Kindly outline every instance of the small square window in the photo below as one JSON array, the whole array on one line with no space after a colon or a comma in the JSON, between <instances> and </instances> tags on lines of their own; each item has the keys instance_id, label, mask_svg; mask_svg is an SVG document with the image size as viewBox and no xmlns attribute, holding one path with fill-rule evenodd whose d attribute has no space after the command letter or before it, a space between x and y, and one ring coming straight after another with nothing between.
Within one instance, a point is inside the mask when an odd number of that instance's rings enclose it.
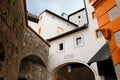
<instances>
[{"instance_id":1,"label":"small square window","mask_svg":"<svg viewBox=\"0 0 120 80\"><path fill-rule=\"evenodd\" d=\"M81 17L82 16L78 16L79 20Z\"/></svg>"},{"instance_id":2,"label":"small square window","mask_svg":"<svg viewBox=\"0 0 120 80\"><path fill-rule=\"evenodd\" d=\"M60 43L59 46L59 50L63 50L63 43Z\"/></svg>"},{"instance_id":3,"label":"small square window","mask_svg":"<svg viewBox=\"0 0 120 80\"><path fill-rule=\"evenodd\" d=\"M83 38L79 37L77 38L76 39L76 45L80 45L82 41L82 39Z\"/></svg>"},{"instance_id":4,"label":"small square window","mask_svg":"<svg viewBox=\"0 0 120 80\"><path fill-rule=\"evenodd\" d=\"M96 17L96 13L94 12L92 12L92 18L95 19Z\"/></svg>"},{"instance_id":5,"label":"small square window","mask_svg":"<svg viewBox=\"0 0 120 80\"><path fill-rule=\"evenodd\" d=\"M65 48L65 44L64 41L61 41L57 43L57 52L59 53L60 52L64 52Z\"/></svg>"},{"instance_id":6,"label":"small square window","mask_svg":"<svg viewBox=\"0 0 120 80\"><path fill-rule=\"evenodd\" d=\"M100 30L96 30L96 34L98 38L99 37L103 36L102 32Z\"/></svg>"},{"instance_id":7,"label":"small square window","mask_svg":"<svg viewBox=\"0 0 120 80\"><path fill-rule=\"evenodd\" d=\"M78 47L83 46L83 35L79 35L74 38L75 47Z\"/></svg>"},{"instance_id":8,"label":"small square window","mask_svg":"<svg viewBox=\"0 0 120 80\"><path fill-rule=\"evenodd\" d=\"M60 27L57 27L57 34L62 34L64 31L64 29Z\"/></svg>"}]
</instances>

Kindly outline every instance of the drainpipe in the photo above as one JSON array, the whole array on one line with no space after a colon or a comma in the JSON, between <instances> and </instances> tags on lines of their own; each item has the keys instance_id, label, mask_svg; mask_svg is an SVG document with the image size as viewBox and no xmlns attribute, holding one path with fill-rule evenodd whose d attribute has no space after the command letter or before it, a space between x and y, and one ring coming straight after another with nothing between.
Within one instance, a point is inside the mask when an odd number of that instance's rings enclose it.
<instances>
[{"instance_id":1,"label":"drainpipe","mask_svg":"<svg viewBox=\"0 0 120 80\"><path fill-rule=\"evenodd\" d=\"M83 0L85 9L86 14L87 18L87 24L89 24L88 16L87 7L86 9L86 4L85 0Z\"/></svg>"}]
</instances>

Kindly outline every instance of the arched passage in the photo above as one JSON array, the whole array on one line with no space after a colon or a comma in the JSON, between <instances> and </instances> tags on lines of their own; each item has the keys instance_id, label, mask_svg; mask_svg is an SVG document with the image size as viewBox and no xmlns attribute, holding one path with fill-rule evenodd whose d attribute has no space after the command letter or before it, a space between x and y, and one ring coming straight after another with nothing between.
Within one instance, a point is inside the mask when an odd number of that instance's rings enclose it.
<instances>
[{"instance_id":1,"label":"arched passage","mask_svg":"<svg viewBox=\"0 0 120 80\"><path fill-rule=\"evenodd\" d=\"M64 64L64 66L58 68L55 72L53 76L53 80L95 80L95 77L93 72L90 68L83 64L79 63L70 63L68 64Z\"/></svg>"},{"instance_id":2,"label":"arched passage","mask_svg":"<svg viewBox=\"0 0 120 80\"><path fill-rule=\"evenodd\" d=\"M19 77L19 78L22 77L23 77L27 80L46 80L46 72L47 74L46 70L47 71L46 67L44 63L40 58L39 56L34 55L30 55L28 56L23 58L20 63Z\"/></svg>"}]
</instances>

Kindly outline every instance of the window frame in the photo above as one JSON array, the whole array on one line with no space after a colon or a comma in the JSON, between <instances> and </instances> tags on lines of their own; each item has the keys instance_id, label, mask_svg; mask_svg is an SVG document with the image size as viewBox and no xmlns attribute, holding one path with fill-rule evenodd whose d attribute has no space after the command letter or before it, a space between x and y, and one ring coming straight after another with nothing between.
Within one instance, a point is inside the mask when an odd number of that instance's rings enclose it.
<instances>
[{"instance_id":1,"label":"window frame","mask_svg":"<svg viewBox=\"0 0 120 80\"><path fill-rule=\"evenodd\" d=\"M65 41L59 41L61 42L57 42L57 52L64 52L65 50ZM60 48L60 44L63 44L63 49L61 51Z\"/></svg>"},{"instance_id":2,"label":"window frame","mask_svg":"<svg viewBox=\"0 0 120 80\"><path fill-rule=\"evenodd\" d=\"M60 43L59 45L59 49L60 51L64 49L63 46L64 48L63 43Z\"/></svg>"},{"instance_id":3,"label":"window frame","mask_svg":"<svg viewBox=\"0 0 120 80\"><path fill-rule=\"evenodd\" d=\"M79 14L78 19L81 19L81 16Z\"/></svg>"},{"instance_id":4,"label":"window frame","mask_svg":"<svg viewBox=\"0 0 120 80\"><path fill-rule=\"evenodd\" d=\"M80 34L74 37L74 47L80 47L84 46L84 39L83 34ZM81 38L81 43L78 44L77 41L78 38Z\"/></svg>"},{"instance_id":5,"label":"window frame","mask_svg":"<svg viewBox=\"0 0 120 80\"><path fill-rule=\"evenodd\" d=\"M41 31L41 27L39 27L38 29L38 33L40 36Z\"/></svg>"},{"instance_id":6,"label":"window frame","mask_svg":"<svg viewBox=\"0 0 120 80\"><path fill-rule=\"evenodd\" d=\"M93 20L96 19L96 14L94 10L91 14ZM95 15L94 16L94 14L95 14Z\"/></svg>"},{"instance_id":7,"label":"window frame","mask_svg":"<svg viewBox=\"0 0 120 80\"><path fill-rule=\"evenodd\" d=\"M93 3L93 0L88 0L88 3L91 4Z\"/></svg>"},{"instance_id":8,"label":"window frame","mask_svg":"<svg viewBox=\"0 0 120 80\"><path fill-rule=\"evenodd\" d=\"M102 33L99 29L96 29L95 32L96 39L97 38L103 37L103 33L102 35L100 35L96 32L99 31Z\"/></svg>"},{"instance_id":9,"label":"window frame","mask_svg":"<svg viewBox=\"0 0 120 80\"><path fill-rule=\"evenodd\" d=\"M57 33L58 35L64 33L64 29L60 27L57 27ZM63 33L59 33L59 30L63 31L61 32Z\"/></svg>"}]
</instances>

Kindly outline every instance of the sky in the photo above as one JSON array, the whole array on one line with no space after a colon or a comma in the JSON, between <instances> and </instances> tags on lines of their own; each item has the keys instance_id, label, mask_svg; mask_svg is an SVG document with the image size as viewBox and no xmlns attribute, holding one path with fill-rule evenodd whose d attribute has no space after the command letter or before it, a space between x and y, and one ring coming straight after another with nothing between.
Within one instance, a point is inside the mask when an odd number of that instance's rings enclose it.
<instances>
[{"instance_id":1,"label":"sky","mask_svg":"<svg viewBox=\"0 0 120 80\"><path fill-rule=\"evenodd\" d=\"M33 14L39 16L40 12L41 13L46 9L47 9L59 15L61 15L63 12L67 14L68 15L78 10L79 10L84 7L84 5L83 0L26 0L27 6L28 13L29 12Z\"/></svg>"}]
</instances>

